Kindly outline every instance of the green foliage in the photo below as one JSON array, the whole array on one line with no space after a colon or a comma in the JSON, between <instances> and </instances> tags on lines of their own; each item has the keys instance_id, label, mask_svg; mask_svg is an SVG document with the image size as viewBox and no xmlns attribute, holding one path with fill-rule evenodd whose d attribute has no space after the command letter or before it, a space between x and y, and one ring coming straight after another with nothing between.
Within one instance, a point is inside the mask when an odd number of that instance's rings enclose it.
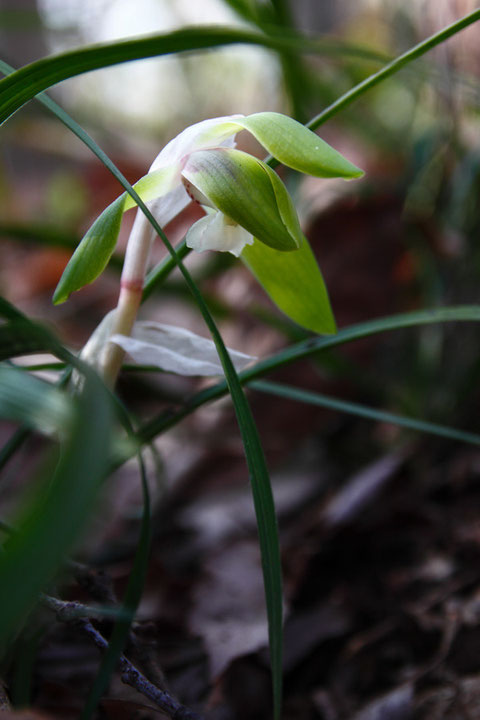
<instances>
[{"instance_id":1,"label":"green foliage","mask_svg":"<svg viewBox=\"0 0 480 720\"><path fill-rule=\"evenodd\" d=\"M327 334L335 332L336 327L322 275L308 242L305 238L300 249L288 254L266 247L257 242L243 250L241 259L263 287L275 304L289 317L302 326L314 332Z\"/></svg>"},{"instance_id":2,"label":"green foliage","mask_svg":"<svg viewBox=\"0 0 480 720\"><path fill-rule=\"evenodd\" d=\"M41 591L47 588L85 524L95 499L99 485L107 470L110 450L111 424L111 411L109 399L100 382L93 374L89 373L78 401L72 404L73 420L72 427L64 444L58 464L44 488L46 477L41 487L15 521L15 532L4 545L4 552L0 557L0 583L2 588L9 591L2 593L2 611L0 615L0 654L4 653L6 648L37 601ZM17 382L16 387L19 397L26 404L32 399L31 384Z\"/></svg>"}]
</instances>

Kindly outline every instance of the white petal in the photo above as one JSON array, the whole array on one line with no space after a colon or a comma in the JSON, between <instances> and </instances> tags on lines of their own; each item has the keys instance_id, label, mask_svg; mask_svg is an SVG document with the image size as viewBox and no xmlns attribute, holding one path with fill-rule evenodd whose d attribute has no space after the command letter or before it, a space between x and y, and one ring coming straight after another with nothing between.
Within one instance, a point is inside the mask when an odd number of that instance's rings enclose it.
<instances>
[{"instance_id":1,"label":"white petal","mask_svg":"<svg viewBox=\"0 0 480 720\"><path fill-rule=\"evenodd\" d=\"M186 237L186 245L200 253L206 250L213 250L225 252L229 252L238 257L241 253L245 246L253 244L253 236L246 230L239 225L228 220L223 213L216 211L197 221L188 231Z\"/></svg>"},{"instance_id":2,"label":"white petal","mask_svg":"<svg viewBox=\"0 0 480 720\"><path fill-rule=\"evenodd\" d=\"M157 366L164 370L178 374L192 376L214 376L224 374L214 343L210 340L195 334L183 328L147 321L140 321L135 324L131 337L120 335L114 335L109 340L124 349L133 359L136 363ZM256 358L234 350L228 349L229 354L236 369L241 370Z\"/></svg>"},{"instance_id":3,"label":"white petal","mask_svg":"<svg viewBox=\"0 0 480 720\"><path fill-rule=\"evenodd\" d=\"M205 120L188 127L175 137L164 147L151 166L149 173L168 166L172 167L179 165L183 157L196 150L222 146L235 147L233 135L243 129L234 120L245 116L237 114L238 115L227 116Z\"/></svg>"}]
</instances>

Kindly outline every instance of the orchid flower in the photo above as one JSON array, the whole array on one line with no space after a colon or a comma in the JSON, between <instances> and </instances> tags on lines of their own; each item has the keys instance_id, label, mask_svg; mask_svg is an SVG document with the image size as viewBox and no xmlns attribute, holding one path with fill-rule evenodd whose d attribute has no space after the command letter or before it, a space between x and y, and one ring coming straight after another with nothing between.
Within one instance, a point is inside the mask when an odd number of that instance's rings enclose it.
<instances>
[{"instance_id":1,"label":"orchid flower","mask_svg":"<svg viewBox=\"0 0 480 720\"><path fill-rule=\"evenodd\" d=\"M279 254L298 255L292 266L294 275L297 264L298 283L305 282L307 266L317 266L302 232L291 198L279 177L267 164L235 147L235 134L246 129L281 163L295 170L319 177L341 177L349 179L361 176L361 171L311 131L292 119L277 113L267 112L247 116L235 115L202 121L186 129L164 147L153 163L148 173L133 186L143 201L153 201L149 208L163 227L193 200L202 206L208 214L192 225L186 236L186 245L200 252L207 250L225 251L241 257L282 309L292 304L290 295L282 305L270 288L277 283ZM114 376L118 370L123 351L110 340L113 335L129 336L133 329L140 301L151 245L155 234L143 213L138 209L127 246L119 299L105 352L104 366L115 367L110 373ZM103 212L87 233L68 264L54 295L54 303L63 302L71 292L91 282L103 271L115 247L123 213L136 204L125 192ZM321 284L322 302L329 303L318 268L315 277L310 273L311 284ZM265 264L272 269L271 278L265 270ZM295 313L285 311L296 320ZM118 357L112 362L112 354Z\"/></svg>"}]
</instances>

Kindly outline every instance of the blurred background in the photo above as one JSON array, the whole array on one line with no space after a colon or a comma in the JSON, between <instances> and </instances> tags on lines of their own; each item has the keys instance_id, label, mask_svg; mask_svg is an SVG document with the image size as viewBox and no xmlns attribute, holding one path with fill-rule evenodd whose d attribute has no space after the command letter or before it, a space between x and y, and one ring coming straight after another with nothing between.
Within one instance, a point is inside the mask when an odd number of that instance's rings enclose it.
<instances>
[{"instance_id":1,"label":"blurred background","mask_svg":"<svg viewBox=\"0 0 480 720\"><path fill-rule=\"evenodd\" d=\"M476 448L417 436L387 423L375 423L253 392L249 393L276 488L283 542L287 606L287 718L357 718L357 711L400 687L410 689L396 700L419 719L474 717L480 696L478 644L464 645L472 627L462 615L441 658L450 600L478 603L480 536L477 514L480 456ZM94 138L132 183L144 174L162 146L188 124L219 115L274 110L306 122L346 91L404 51L475 8L475 0L300 0L272 3L262 0L0 0L1 57L15 67L79 46L200 24L242 27L268 33L301 33L318 40L318 54L282 54L243 45L130 63L69 79L48 91ZM480 275L480 33L478 22L393 76L320 127L318 133L367 173L361 181L307 179L281 170L326 280L339 327L401 311L478 302ZM258 559L250 506L245 509L246 478L242 448L229 403L204 408L158 443L156 498L158 533L152 578L142 611L160 625L163 663L186 702L208 697L219 718L266 717L269 693L264 654L256 650L265 642L262 591L250 575ZM99 212L121 192L116 182L83 145L39 105L32 101L3 126L0 153L0 293L32 316L48 321L73 349L79 349L105 313L116 304L121 256L132 219L126 217L117 254L104 276L56 309L50 296L73 249ZM478 432L480 344L477 326L459 323L398 332L360 342L277 371L274 378L306 389ZM308 335L277 312L238 260L210 252L187 260L229 345L260 358ZM106 490L109 524L97 522L89 544L94 562L124 580L136 526L139 498L131 467ZM123 398L142 420L203 386L194 380L163 375L125 374L119 387ZM144 316L207 333L182 283L175 273L144 309ZM173 242L180 240L196 212L190 208L166 229ZM58 682L58 657L49 647L42 670L50 682ZM467 689L474 694L473 715L462 715L455 703ZM262 157L262 150L242 133L239 146ZM445 676L424 670L433 657L443 664ZM356 505L348 489L368 487ZM55 712L46 688L40 706ZM422 678L413 702L413 676ZM358 714L358 720L395 715ZM155 261L164 255L160 246L154 249ZM231 598L244 592L236 608Z\"/></svg>"}]
</instances>

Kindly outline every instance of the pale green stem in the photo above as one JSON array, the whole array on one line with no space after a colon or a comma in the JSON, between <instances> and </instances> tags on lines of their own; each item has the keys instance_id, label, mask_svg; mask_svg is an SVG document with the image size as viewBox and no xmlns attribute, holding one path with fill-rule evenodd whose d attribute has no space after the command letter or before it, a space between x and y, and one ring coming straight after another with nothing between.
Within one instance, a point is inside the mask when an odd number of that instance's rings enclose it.
<instances>
[{"instance_id":1,"label":"pale green stem","mask_svg":"<svg viewBox=\"0 0 480 720\"><path fill-rule=\"evenodd\" d=\"M127 245L121 280L121 286L117 305L109 336L116 334L130 335L135 322L142 297L143 287L150 250L156 233L141 210L138 209ZM124 358L125 352L117 345L107 341L104 347L100 361L100 371L105 381L110 387L114 386Z\"/></svg>"}]
</instances>

